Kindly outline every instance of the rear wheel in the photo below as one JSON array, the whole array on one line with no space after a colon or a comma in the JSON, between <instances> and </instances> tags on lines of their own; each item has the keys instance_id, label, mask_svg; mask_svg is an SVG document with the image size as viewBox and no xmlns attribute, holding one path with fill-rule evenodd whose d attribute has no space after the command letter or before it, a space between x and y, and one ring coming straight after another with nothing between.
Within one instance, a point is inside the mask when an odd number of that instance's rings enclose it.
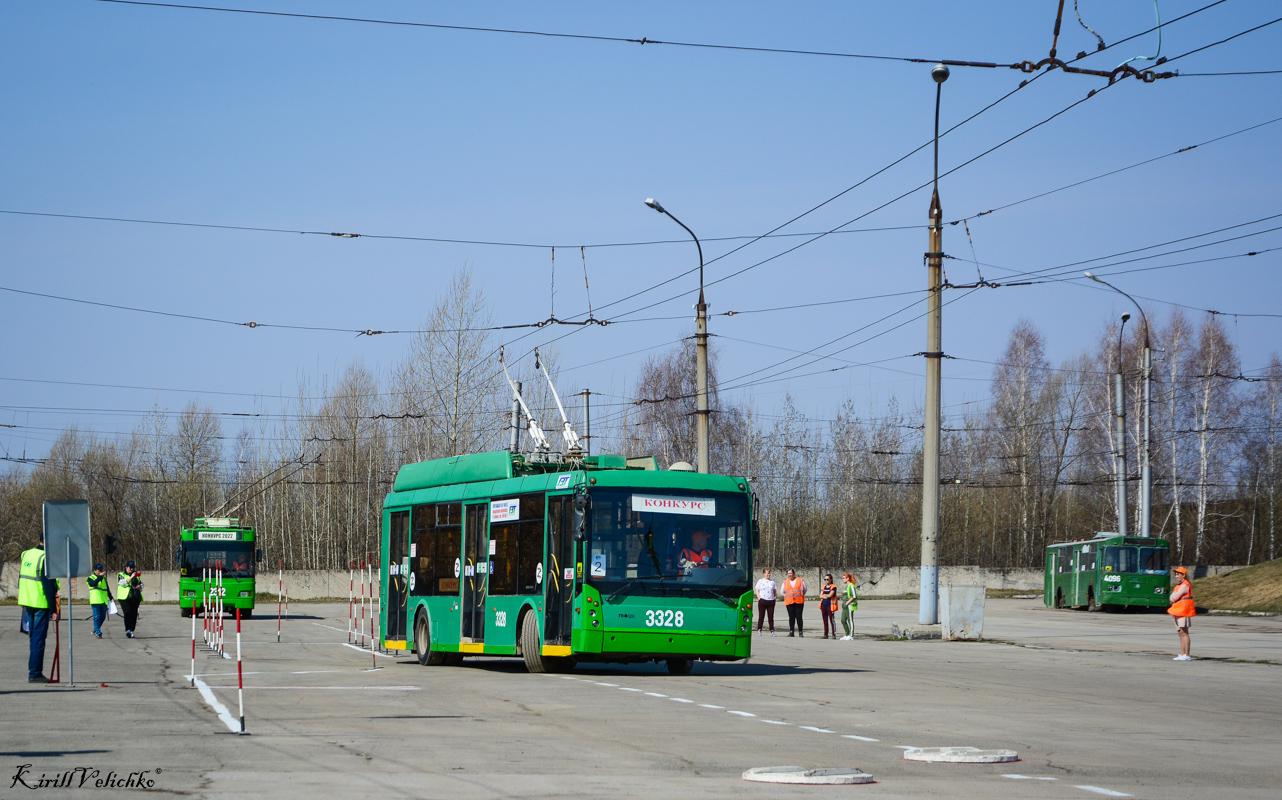
<instances>
[{"instance_id":1,"label":"rear wheel","mask_svg":"<svg viewBox=\"0 0 1282 800\"><path fill-rule=\"evenodd\" d=\"M1064 597L1062 589L1057 589L1056 591L1054 605L1055 608L1060 609L1064 608Z\"/></svg>"},{"instance_id":2,"label":"rear wheel","mask_svg":"<svg viewBox=\"0 0 1282 800\"><path fill-rule=\"evenodd\" d=\"M253 615L253 609L242 609L240 615L241 619L244 620L252 619Z\"/></svg>"},{"instance_id":3,"label":"rear wheel","mask_svg":"<svg viewBox=\"0 0 1282 800\"><path fill-rule=\"evenodd\" d=\"M430 629L427 614L420 614L417 619L415 629L415 644L417 660L423 666L437 666L445 664L449 655L458 655L431 651Z\"/></svg>"},{"instance_id":4,"label":"rear wheel","mask_svg":"<svg viewBox=\"0 0 1282 800\"><path fill-rule=\"evenodd\" d=\"M677 675L687 675L691 674L693 667L693 660L686 658L670 658L666 660L667 668L670 674Z\"/></svg>"},{"instance_id":5,"label":"rear wheel","mask_svg":"<svg viewBox=\"0 0 1282 800\"><path fill-rule=\"evenodd\" d=\"M545 673L551 670L547 660L542 654L542 643L536 614L531 610L526 610L520 620L519 635L522 653L528 673Z\"/></svg>"},{"instance_id":6,"label":"rear wheel","mask_svg":"<svg viewBox=\"0 0 1282 800\"><path fill-rule=\"evenodd\" d=\"M180 607L180 614L182 618L188 618L192 616L193 609L189 607Z\"/></svg>"},{"instance_id":7,"label":"rear wheel","mask_svg":"<svg viewBox=\"0 0 1282 800\"><path fill-rule=\"evenodd\" d=\"M1102 606L1097 601L1092 587L1088 587L1088 599L1087 610L1090 612L1097 612L1102 610Z\"/></svg>"}]
</instances>

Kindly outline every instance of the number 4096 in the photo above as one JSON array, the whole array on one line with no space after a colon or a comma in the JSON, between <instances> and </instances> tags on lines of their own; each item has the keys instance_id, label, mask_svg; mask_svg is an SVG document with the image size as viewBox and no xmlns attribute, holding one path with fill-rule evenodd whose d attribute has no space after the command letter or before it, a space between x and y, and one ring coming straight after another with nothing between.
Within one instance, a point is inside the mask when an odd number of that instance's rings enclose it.
<instances>
[{"instance_id":1,"label":"number 4096","mask_svg":"<svg viewBox=\"0 0 1282 800\"><path fill-rule=\"evenodd\" d=\"M662 610L648 610L646 613L646 626L651 627L683 627L684 615L682 611Z\"/></svg>"}]
</instances>

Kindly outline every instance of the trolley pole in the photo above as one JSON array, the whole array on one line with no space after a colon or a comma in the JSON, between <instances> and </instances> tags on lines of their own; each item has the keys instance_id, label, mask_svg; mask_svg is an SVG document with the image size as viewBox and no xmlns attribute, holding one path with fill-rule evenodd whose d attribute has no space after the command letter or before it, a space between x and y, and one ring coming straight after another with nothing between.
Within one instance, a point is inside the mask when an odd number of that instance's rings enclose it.
<instances>
[{"instance_id":1,"label":"trolley pole","mask_svg":"<svg viewBox=\"0 0 1282 800\"><path fill-rule=\"evenodd\" d=\"M942 209L938 189L938 150L940 103L943 82L949 77L949 69L941 63L932 69L932 77L937 85L935 117L934 162L934 185L929 212L928 251L925 255L928 271L928 301L926 365L926 389L923 437L922 509L919 623L923 625L938 624L938 541L940 525L940 474L942 323L941 301L942 285Z\"/></svg>"},{"instance_id":2,"label":"trolley pole","mask_svg":"<svg viewBox=\"0 0 1282 800\"><path fill-rule=\"evenodd\" d=\"M518 397L514 395L510 417L510 441L509 450L514 455L519 453L520 441L520 405L519 394L522 389L522 383L518 381L514 383Z\"/></svg>"}]
</instances>

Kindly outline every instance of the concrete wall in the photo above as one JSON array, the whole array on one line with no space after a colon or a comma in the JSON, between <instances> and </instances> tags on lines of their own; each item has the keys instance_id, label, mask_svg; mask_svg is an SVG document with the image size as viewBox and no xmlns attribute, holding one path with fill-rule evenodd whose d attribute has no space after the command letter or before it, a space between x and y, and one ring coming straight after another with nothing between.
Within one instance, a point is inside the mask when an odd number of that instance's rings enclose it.
<instances>
[{"instance_id":1,"label":"concrete wall","mask_svg":"<svg viewBox=\"0 0 1282 800\"><path fill-rule=\"evenodd\" d=\"M852 569L802 569L798 573L806 582L811 595L817 595L822 584L822 575L831 572L837 585L841 587L841 575L848 571L855 575L859 597L893 596L918 593L920 588L919 567L874 568L864 567ZM1002 589L1033 593L1042 592L1043 576L1042 570L1003 570L961 566L940 568L939 585L982 585L990 589ZM285 588L291 598L303 600L327 597L348 597L350 582L350 571L287 571L284 575ZM152 571L143 575L145 600L177 601L178 597L178 571ZM18 562L0 563L0 597L16 597L19 569ZM1243 568L1239 566L1201 566L1192 569L1194 579L1227 573ZM277 572L264 572L259 575L257 591L274 594L277 588ZM77 579L77 600L87 598L87 587L82 579ZM786 568L773 568L773 578L780 583L786 576ZM359 575L355 591L360 596ZM753 581L761 576L759 570ZM377 596L376 584L372 593ZM115 580L113 571L108 574Z\"/></svg>"},{"instance_id":2,"label":"concrete wall","mask_svg":"<svg viewBox=\"0 0 1282 800\"><path fill-rule=\"evenodd\" d=\"M284 587L290 598L298 600L337 597L348 598L351 581L349 571L286 571L284 575ZM163 571L148 571L143 573L144 601L177 601L179 577L176 570ZM18 563L0 563L0 597L16 597L19 571ZM278 585L278 572L264 572L259 574L256 591L275 595ZM88 596L88 588L83 578L76 578L76 602L83 602ZM376 582L374 587L366 586L367 596L378 596L378 587ZM356 581L356 594L359 599L361 590L359 574ZM115 595L114 583L116 571L107 573L113 582L112 595ZM65 598L67 593L65 586L62 593Z\"/></svg>"}]
</instances>

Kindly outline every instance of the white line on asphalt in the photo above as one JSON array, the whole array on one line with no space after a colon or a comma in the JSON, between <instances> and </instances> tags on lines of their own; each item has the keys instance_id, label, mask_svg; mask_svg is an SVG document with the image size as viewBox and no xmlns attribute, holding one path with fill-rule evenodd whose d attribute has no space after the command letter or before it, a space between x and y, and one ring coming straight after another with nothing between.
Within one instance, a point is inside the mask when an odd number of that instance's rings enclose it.
<instances>
[{"instance_id":1,"label":"white line on asphalt","mask_svg":"<svg viewBox=\"0 0 1282 800\"><path fill-rule=\"evenodd\" d=\"M900 749L906 750L919 749L915 746L909 746L897 745L899 746L894 746Z\"/></svg>"},{"instance_id":2,"label":"white line on asphalt","mask_svg":"<svg viewBox=\"0 0 1282 800\"><path fill-rule=\"evenodd\" d=\"M667 696L663 694L652 692L645 692L646 695L661 698L666 698Z\"/></svg>"},{"instance_id":3,"label":"white line on asphalt","mask_svg":"<svg viewBox=\"0 0 1282 800\"><path fill-rule=\"evenodd\" d=\"M640 692L643 690L636 688L620 687L622 691L636 692Z\"/></svg>"},{"instance_id":4,"label":"white line on asphalt","mask_svg":"<svg viewBox=\"0 0 1282 800\"><path fill-rule=\"evenodd\" d=\"M558 676L564 679L571 680L579 680L579 678L571 676Z\"/></svg>"},{"instance_id":5,"label":"white line on asphalt","mask_svg":"<svg viewBox=\"0 0 1282 800\"><path fill-rule=\"evenodd\" d=\"M855 735L843 735L843 738L847 738L857 740L869 742L879 742L879 740L874 738L867 737Z\"/></svg>"},{"instance_id":6,"label":"white line on asphalt","mask_svg":"<svg viewBox=\"0 0 1282 800\"><path fill-rule=\"evenodd\" d=\"M767 724L780 725L791 725L791 723L784 722L780 721L770 720L764 720L763 718L762 722Z\"/></svg>"},{"instance_id":7,"label":"white line on asphalt","mask_svg":"<svg viewBox=\"0 0 1282 800\"><path fill-rule=\"evenodd\" d=\"M209 686L197 677L195 683L203 699L215 712L223 723L234 733L240 733L239 722L232 717L228 709L217 700Z\"/></svg>"},{"instance_id":8,"label":"white line on asphalt","mask_svg":"<svg viewBox=\"0 0 1282 800\"><path fill-rule=\"evenodd\" d=\"M390 654L386 654L375 652L363 647L347 643L341 643L343 645L363 653L367 653L374 652L374 656L389 657L397 657Z\"/></svg>"},{"instance_id":9,"label":"white line on asphalt","mask_svg":"<svg viewBox=\"0 0 1282 800\"><path fill-rule=\"evenodd\" d=\"M833 733L833 731L816 727L810 726L800 726L801 729L822 733Z\"/></svg>"},{"instance_id":10,"label":"white line on asphalt","mask_svg":"<svg viewBox=\"0 0 1282 800\"><path fill-rule=\"evenodd\" d=\"M1084 785L1077 785L1076 788L1096 793L1107 796L1118 797L1131 797L1132 795L1094 786Z\"/></svg>"},{"instance_id":11,"label":"white line on asphalt","mask_svg":"<svg viewBox=\"0 0 1282 800\"><path fill-rule=\"evenodd\" d=\"M261 690L277 689L298 690L363 690L386 691L415 691L421 688L417 686L252 686L248 686L244 689ZM238 686L211 686L210 689L237 689Z\"/></svg>"},{"instance_id":12,"label":"white line on asphalt","mask_svg":"<svg viewBox=\"0 0 1282 800\"><path fill-rule=\"evenodd\" d=\"M716 705L706 704L699 704L700 706L705 708L722 710L724 707Z\"/></svg>"},{"instance_id":13,"label":"white line on asphalt","mask_svg":"<svg viewBox=\"0 0 1282 800\"><path fill-rule=\"evenodd\" d=\"M671 700L681 703L693 703L694 701L682 698L668 698Z\"/></svg>"},{"instance_id":14,"label":"white line on asphalt","mask_svg":"<svg viewBox=\"0 0 1282 800\"><path fill-rule=\"evenodd\" d=\"M321 627L345 633L349 632L348 629L339 629L335 627L321 624L321 623L312 622L312 624Z\"/></svg>"},{"instance_id":15,"label":"white line on asphalt","mask_svg":"<svg viewBox=\"0 0 1282 800\"><path fill-rule=\"evenodd\" d=\"M595 682L598 686L612 687L616 688L619 686L616 684L607 683L601 682Z\"/></svg>"},{"instance_id":16,"label":"white line on asphalt","mask_svg":"<svg viewBox=\"0 0 1282 800\"><path fill-rule=\"evenodd\" d=\"M746 717L756 717L757 715L748 712L732 710L728 710L727 713L741 716Z\"/></svg>"}]
</instances>

